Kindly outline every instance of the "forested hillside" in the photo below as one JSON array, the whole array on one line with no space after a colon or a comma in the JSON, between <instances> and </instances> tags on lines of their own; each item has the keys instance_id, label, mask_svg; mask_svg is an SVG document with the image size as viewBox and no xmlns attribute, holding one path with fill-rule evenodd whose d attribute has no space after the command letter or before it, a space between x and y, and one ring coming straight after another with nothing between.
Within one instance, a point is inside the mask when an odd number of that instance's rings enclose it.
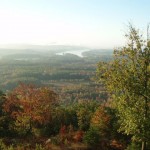
<instances>
[{"instance_id":1,"label":"forested hillside","mask_svg":"<svg viewBox=\"0 0 150 150\"><path fill-rule=\"evenodd\" d=\"M0 146L8 149L13 147L17 149L27 148L28 149L46 149L63 147L62 150L69 147L74 149L76 148L87 149L93 146L95 147L99 141L99 134L97 132L97 128L90 129L91 124L96 125L93 117L102 112L102 117L105 119L101 126L103 130L103 124L104 124L112 119L105 112L108 106L104 106L109 97L103 86L95 81L95 76L97 64L100 60L107 62L112 59L112 50L89 50L83 53L83 58L76 55L67 53L63 55L57 55L57 53L74 50L78 51L82 48L62 46L53 46L50 48L41 52L41 49L35 50L22 50L16 49L13 54L13 49L9 50L2 54L2 58L0 60L0 73L1 77L0 81L1 95L1 120L0 127L2 140ZM92 140L93 137L88 137L92 132L98 139ZM92 130L87 133L87 138L84 133L89 130ZM103 132L103 136L107 136L104 130ZM104 141L105 147L108 147L104 139ZM89 146L85 143L89 143ZM3 142L7 145L6 147ZM107 129L109 128L109 123ZM91 122L92 117L93 121Z\"/></svg>"},{"instance_id":2,"label":"forested hillside","mask_svg":"<svg viewBox=\"0 0 150 150\"><path fill-rule=\"evenodd\" d=\"M9 150L35 149L38 150L73 150L77 149L86 150L149 150L150 145L149 141L150 125L150 103L149 98L150 88L150 51L149 38L145 42L140 35L140 32L130 25L129 32L126 36L128 40L127 46L116 49L112 54L112 50L89 50L83 53L83 57L73 54L65 53L65 50L57 51L63 55L59 55L57 52L55 54L48 51L42 53L35 51L31 53L18 53L3 56L0 61L0 85L1 90L0 97L0 149Z\"/></svg>"},{"instance_id":3,"label":"forested hillside","mask_svg":"<svg viewBox=\"0 0 150 150\"><path fill-rule=\"evenodd\" d=\"M107 98L106 94L102 87L97 85L95 81L92 78L94 77L98 61L100 60L109 61L112 57L112 51L108 50L93 50L84 52L85 57L82 58L72 54L66 54L62 56L60 55L56 55L57 52L61 52L70 50L80 50L80 47L73 47L57 46L53 46L44 51L40 50L24 51L26 50L18 50L14 51L14 54L8 54L9 51L13 52L13 50L6 51L5 55L0 59L0 89L5 92L6 91L11 90L17 86L21 82L26 83L30 83L35 84L41 86L47 86L52 88L57 93L59 93L61 99L67 103L80 100L78 99L91 100L102 100Z\"/></svg>"}]
</instances>

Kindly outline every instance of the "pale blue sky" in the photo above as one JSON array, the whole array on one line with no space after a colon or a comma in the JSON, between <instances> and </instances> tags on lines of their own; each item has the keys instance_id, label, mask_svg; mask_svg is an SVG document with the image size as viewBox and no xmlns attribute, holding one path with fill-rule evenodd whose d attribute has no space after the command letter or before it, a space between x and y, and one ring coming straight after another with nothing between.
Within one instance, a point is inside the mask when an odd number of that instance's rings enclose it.
<instances>
[{"instance_id":1,"label":"pale blue sky","mask_svg":"<svg viewBox=\"0 0 150 150\"><path fill-rule=\"evenodd\" d=\"M150 22L150 0L0 0L0 44L62 44L77 45L93 47L106 48L113 48L124 44L124 39L123 35L127 28L126 26L130 20L134 25L138 27L144 32L148 23Z\"/></svg>"}]
</instances>

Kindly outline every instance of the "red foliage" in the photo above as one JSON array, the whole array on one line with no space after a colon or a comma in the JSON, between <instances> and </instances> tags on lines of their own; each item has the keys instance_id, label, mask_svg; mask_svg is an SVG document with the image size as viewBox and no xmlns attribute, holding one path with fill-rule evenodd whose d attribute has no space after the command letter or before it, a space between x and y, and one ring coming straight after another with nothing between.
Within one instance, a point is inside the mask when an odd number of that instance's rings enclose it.
<instances>
[{"instance_id":1,"label":"red foliage","mask_svg":"<svg viewBox=\"0 0 150 150\"><path fill-rule=\"evenodd\" d=\"M63 136L67 133L65 124L64 127L63 125L60 129L60 135Z\"/></svg>"},{"instance_id":2,"label":"red foliage","mask_svg":"<svg viewBox=\"0 0 150 150\"><path fill-rule=\"evenodd\" d=\"M39 88L33 85L20 84L17 88L16 88L10 93L6 95L6 100L3 106L4 111L9 113L12 118L16 120L19 118L19 122L21 117L26 118L27 118L31 121L35 121L42 124L47 122L51 120L52 111L54 107L58 102L56 93L47 87L43 87Z\"/></svg>"},{"instance_id":3,"label":"red foliage","mask_svg":"<svg viewBox=\"0 0 150 150\"><path fill-rule=\"evenodd\" d=\"M115 140L112 140L110 145L111 145L112 148L118 150L124 150L125 148L121 143Z\"/></svg>"},{"instance_id":4,"label":"red foliage","mask_svg":"<svg viewBox=\"0 0 150 150\"><path fill-rule=\"evenodd\" d=\"M77 131L73 138L75 142L81 142L83 139L84 132L82 131Z\"/></svg>"}]
</instances>

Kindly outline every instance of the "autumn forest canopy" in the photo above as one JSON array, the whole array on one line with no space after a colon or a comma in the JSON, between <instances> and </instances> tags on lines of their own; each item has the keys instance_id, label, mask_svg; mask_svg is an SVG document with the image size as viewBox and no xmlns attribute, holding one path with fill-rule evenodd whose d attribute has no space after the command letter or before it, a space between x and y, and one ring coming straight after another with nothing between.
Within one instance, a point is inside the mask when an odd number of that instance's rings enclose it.
<instances>
[{"instance_id":1,"label":"autumn forest canopy","mask_svg":"<svg viewBox=\"0 0 150 150\"><path fill-rule=\"evenodd\" d=\"M86 150L150 150L150 50L149 27L147 27L147 38L141 34L140 30L129 24L128 30L125 36L127 40L127 44L114 50L104 49L90 49L86 47L59 45L55 45L46 47L42 46L33 46L26 49L0 49L0 103L0 149L5 150L21 150L25 149L48 150L52 149L73 150L77 149Z\"/></svg>"}]
</instances>

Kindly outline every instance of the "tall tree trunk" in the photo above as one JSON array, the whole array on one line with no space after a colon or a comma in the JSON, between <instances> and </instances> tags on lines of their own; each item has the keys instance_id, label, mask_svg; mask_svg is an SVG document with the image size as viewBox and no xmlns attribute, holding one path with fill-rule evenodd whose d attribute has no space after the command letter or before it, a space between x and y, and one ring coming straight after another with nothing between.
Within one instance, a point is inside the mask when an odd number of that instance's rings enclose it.
<instances>
[{"instance_id":1,"label":"tall tree trunk","mask_svg":"<svg viewBox=\"0 0 150 150\"><path fill-rule=\"evenodd\" d=\"M141 150L146 150L146 142L144 141L142 142L142 146Z\"/></svg>"}]
</instances>

